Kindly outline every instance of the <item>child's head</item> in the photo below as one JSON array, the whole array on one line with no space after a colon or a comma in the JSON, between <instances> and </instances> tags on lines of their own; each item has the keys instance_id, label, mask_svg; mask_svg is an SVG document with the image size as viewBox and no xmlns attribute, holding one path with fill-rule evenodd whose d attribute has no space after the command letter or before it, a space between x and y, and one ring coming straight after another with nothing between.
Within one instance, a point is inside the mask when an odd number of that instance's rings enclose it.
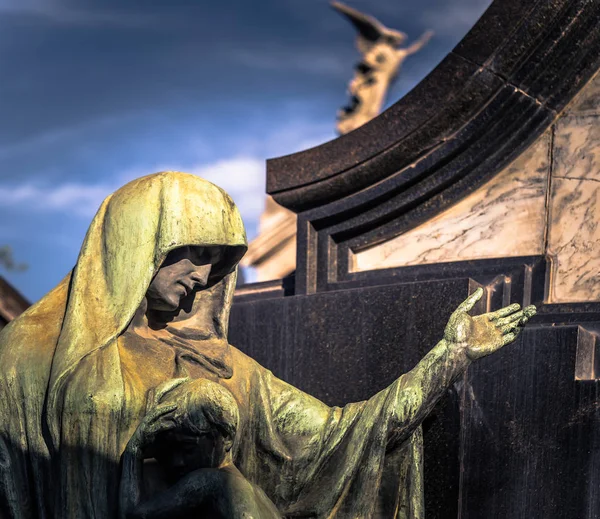
<instances>
[{"instance_id":1,"label":"child's head","mask_svg":"<svg viewBox=\"0 0 600 519\"><path fill-rule=\"evenodd\" d=\"M160 404L176 404L177 408L174 412L173 417L175 428L162 434L157 440L155 458L171 476L176 479L194 470L220 466L233 446L239 421L239 410L233 395L219 384L203 379L197 379L180 385L166 394Z\"/></svg>"}]
</instances>

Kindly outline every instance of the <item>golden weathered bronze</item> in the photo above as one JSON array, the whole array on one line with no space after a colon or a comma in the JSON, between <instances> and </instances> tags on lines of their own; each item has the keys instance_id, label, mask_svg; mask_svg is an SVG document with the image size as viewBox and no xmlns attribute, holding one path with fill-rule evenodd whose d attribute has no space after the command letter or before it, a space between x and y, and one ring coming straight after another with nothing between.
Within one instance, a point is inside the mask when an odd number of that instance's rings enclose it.
<instances>
[{"instance_id":1,"label":"golden weathered bronze","mask_svg":"<svg viewBox=\"0 0 600 519\"><path fill-rule=\"evenodd\" d=\"M275 519L280 516L276 508L262 490L248 481L234 465L231 451L236 439L239 422L239 412L236 400L222 385L202 378L192 380L181 378L168 382L156 391L149 400L147 413L131 438L123 454L120 495L120 519L132 518L196 516L201 512L211 517ZM163 471L168 487L143 498L144 462L149 457L155 458Z\"/></svg>"},{"instance_id":2,"label":"golden weathered bronze","mask_svg":"<svg viewBox=\"0 0 600 519\"><path fill-rule=\"evenodd\" d=\"M288 384L227 343L227 328L238 263L247 248L243 223L233 202L221 189L193 175L166 171L130 182L105 200L90 226L74 270L58 286L5 329L0 336L0 501L3 517L18 519L137 516L146 501L139 496L150 493L162 502L150 517L195 517L203 503L166 492L168 484L193 480L199 497L207 470L215 476L210 492L219 487L225 502L237 503L252 494L257 509L268 510L272 502L282 516L355 518L360 517L423 518L422 447L420 424L443 393L473 360L490 354L513 341L536 308L513 306L472 318L468 313L483 294L480 288L453 312L441 341L413 369L367 401L332 408ZM185 442L195 445L177 475L172 457ZM397 489L397 499L392 503L377 502L382 482ZM159 461L140 470L139 461L148 455ZM211 397L201 398L194 391L210 392Z\"/></svg>"}]
</instances>

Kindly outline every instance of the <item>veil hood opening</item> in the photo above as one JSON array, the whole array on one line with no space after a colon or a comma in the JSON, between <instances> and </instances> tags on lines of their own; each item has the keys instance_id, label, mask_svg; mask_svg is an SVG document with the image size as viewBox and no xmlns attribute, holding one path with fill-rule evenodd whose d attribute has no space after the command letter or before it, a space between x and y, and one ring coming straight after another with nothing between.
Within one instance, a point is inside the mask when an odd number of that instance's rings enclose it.
<instances>
[{"instance_id":1,"label":"veil hood opening","mask_svg":"<svg viewBox=\"0 0 600 519\"><path fill-rule=\"evenodd\" d=\"M141 303L152 279L170 251L183 246L219 246L225 248L224 261L221 266L220 279L209 288L210 297L203 296L203 304L210 304L219 338L226 342L229 315L237 273L237 264L247 249L245 230L239 211L232 200L222 189L197 176L181 172L167 171L142 177L127 184L105 199L94 218L85 237L76 265L72 272L62 327L56 344L47 396L48 426L55 446L60 436L59 418L63 392L69 375L83 358L110 344L125 330Z\"/></svg>"}]
</instances>

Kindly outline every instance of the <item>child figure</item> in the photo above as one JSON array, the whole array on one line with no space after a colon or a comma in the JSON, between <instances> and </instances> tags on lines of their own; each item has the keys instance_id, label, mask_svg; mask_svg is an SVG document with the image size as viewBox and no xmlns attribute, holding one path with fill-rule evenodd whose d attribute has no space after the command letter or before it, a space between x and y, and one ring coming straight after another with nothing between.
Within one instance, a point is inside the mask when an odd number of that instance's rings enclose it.
<instances>
[{"instance_id":1,"label":"child figure","mask_svg":"<svg viewBox=\"0 0 600 519\"><path fill-rule=\"evenodd\" d=\"M178 379L165 387L154 401L161 404L149 412L140 424L130 440L123 455L120 495L120 519L159 518L269 519L282 518L276 508L263 491L249 482L233 464L231 452L237 432L239 413L237 404L231 393L218 384L202 379L191 381ZM146 499L142 499L142 488L144 459L154 457L165 473L169 486L166 490Z\"/></svg>"}]
</instances>

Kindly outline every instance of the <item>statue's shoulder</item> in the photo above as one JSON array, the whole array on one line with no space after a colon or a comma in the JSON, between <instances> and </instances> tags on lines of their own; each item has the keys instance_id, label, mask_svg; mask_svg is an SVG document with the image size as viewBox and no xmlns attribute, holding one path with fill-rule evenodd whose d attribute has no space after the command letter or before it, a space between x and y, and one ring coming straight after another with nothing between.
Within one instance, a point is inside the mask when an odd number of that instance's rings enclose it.
<instances>
[{"instance_id":1,"label":"statue's shoulder","mask_svg":"<svg viewBox=\"0 0 600 519\"><path fill-rule=\"evenodd\" d=\"M249 356L233 346L230 346L230 360L233 371L233 377L225 384L233 391L236 396L243 398L247 398L248 396L261 391L261 387L268 385L270 380L273 376L271 372Z\"/></svg>"},{"instance_id":2,"label":"statue's shoulder","mask_svg":"<svg viewBox=\"0 0 600 519\"><path fill-rule=\"evenodd\" d=\"M255 360L232 345L229 346L230 350L231 360L234 366L239 369L257 370L261 370L265 371L267 370L263 367Z\"/></svg>"},{"instance_id":3,"label":"statue's shoulder","mask_svg":"<svg viewBox=\"0 0 600 519\"><path fill-rule=\"evenodd\" d=\"M0 359L3 366L12 365L21 365L35 359L42 361L45 352L52 356L60 333L65 312L70 276L67 276L62 282L39 301L10 323L0 333Z\"/></svg>"}]
</instances>

